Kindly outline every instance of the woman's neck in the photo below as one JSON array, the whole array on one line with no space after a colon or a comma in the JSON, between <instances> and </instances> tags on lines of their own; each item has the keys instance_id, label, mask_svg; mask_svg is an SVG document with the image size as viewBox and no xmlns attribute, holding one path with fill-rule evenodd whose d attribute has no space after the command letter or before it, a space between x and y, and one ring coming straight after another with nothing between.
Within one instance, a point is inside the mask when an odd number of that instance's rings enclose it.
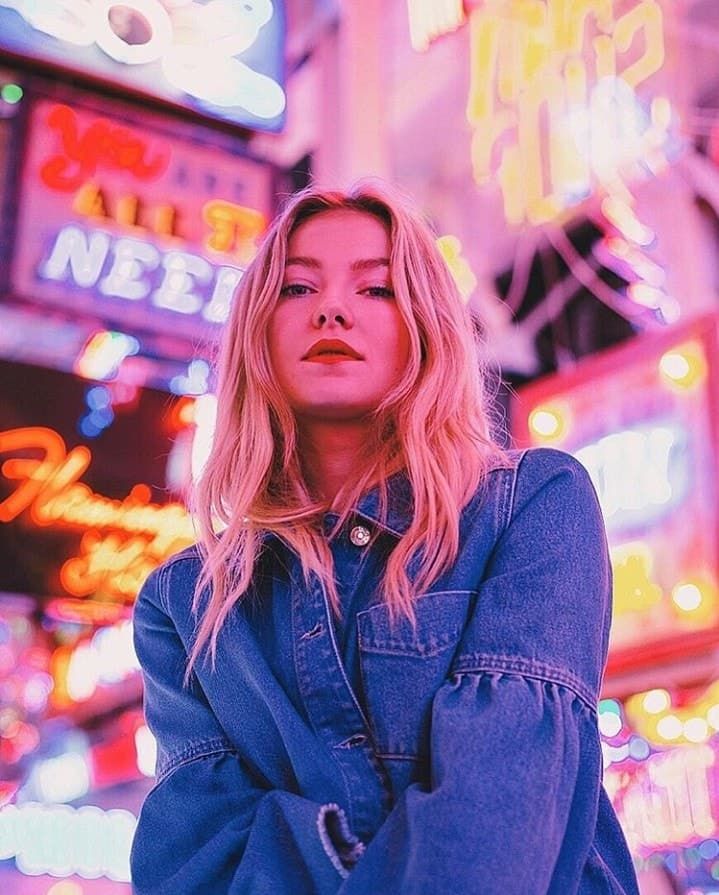
<instances>
[{"instance_id":1,"label":"woman's neck","mask_svg":"<svg viewBox=\"0 0 719 895\"><path fill-rule=\"evenodd\" d=\"M354 421L313 421L301 424L299 432L299 444L303 470L309 487L314 494L332 506L340 490L355 482L367 467L370 427L365 423Z\"/></svg>"}]
</instances>

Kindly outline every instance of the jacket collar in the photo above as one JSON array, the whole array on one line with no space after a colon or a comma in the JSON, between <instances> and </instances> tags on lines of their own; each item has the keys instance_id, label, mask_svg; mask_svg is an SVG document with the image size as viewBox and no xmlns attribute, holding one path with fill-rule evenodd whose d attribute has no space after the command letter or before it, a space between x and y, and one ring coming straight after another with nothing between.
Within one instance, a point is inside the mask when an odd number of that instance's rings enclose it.
<instances>
[{"instance_id":1,"label":"jacket collar","mask_svg":"<svg viewBox=\"0 0 719 895\"><path fill-rule=\"evenodd\" d=\"M382 518L380 510L380 487L375 487L361 497L354 509L353 513L355 517L359 517L398 537L402 536L409 528L413 513L413 504L411 484L405 473L397 472L387 479L387 498L386 517Z\"/></svg>"},{"instance_id":2,"label":"jacket collar","mask_svg":"<svg viewBox=\"0 0 719 895\"><path fill-rule=\"evenodd\" d=\"M396 472L387 479L387 498L386 517L382 518L380 503L380 491L379 486L374 487L360 498L350 514L351 519L362 520L399 538L407 531L411 523L413 512L412 485L404 472ZM276 539L288 546L286 539L278 532L266 531L261 535L264 544Z\"/></svg>"}]
</instances>

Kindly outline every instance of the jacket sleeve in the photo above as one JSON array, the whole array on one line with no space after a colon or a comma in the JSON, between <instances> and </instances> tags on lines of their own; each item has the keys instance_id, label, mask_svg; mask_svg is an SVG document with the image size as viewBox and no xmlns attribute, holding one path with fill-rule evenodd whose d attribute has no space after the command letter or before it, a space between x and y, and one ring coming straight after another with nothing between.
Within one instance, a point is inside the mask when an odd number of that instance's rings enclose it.
<instances>
[{"instance_id":1,"label":"jacket sleeve","mask_svg":"<svg viewBox=\"0 0 719 895\"><path fill-rule=\"evenodd\" d=\"M157 781L142 806L131 852L133 891L138 895L225 895L323 895L335 892L361 844L349 834L342 810L334 804L321 805L293 793L272 789L256 778L226 736L194 676L190 688L182 686L187 654L173 623L164 610L159 592L161 569L151 574L139 595L134 614L135 648L142 667L145 689L145 716L158 744Z\"/></svg>"},{"instance_id":2,"label":"jacket sleeve","mask_svg":"<svg viewBox=\"0 0 719 895\"><path fill-rule=\"evenodd\" d=\"M430 740L430 786L408 786L339 891L340 895L392 895L429 895L448 887L457 895L521 893L527 895L576 895L593 846L601 789L601 750L594 710L607 649L611 584L602 518L592 486L583 468L568 455L546 450L529 452L519 468L511 520L497 544L448 679L434 696ZM625 892L636 893L630 861ZM629 860L622 842L622 860Z\"/></svg>"}]
</instances>

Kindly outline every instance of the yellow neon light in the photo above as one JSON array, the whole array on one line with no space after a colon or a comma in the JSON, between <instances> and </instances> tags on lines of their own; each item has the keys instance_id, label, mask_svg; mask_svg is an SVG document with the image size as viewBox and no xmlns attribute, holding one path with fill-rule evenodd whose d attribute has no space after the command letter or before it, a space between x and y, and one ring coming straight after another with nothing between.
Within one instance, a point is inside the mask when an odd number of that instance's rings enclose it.
<instances>
[{"instance_id":1,"label":"yellow neon light","mask_svg":"<svg viewBox=\"0 0 719 895\"><path fill-rule=\"evenodd\" d=\"M68 559L60 569L60 581L66 591L76 597L85 597L99 593L125 598L134 596L147 576L158 563L149 548L147 540L140 536L128 537L118 532L103 534L92 528L82 538L79 555Z\"/></svg>"},{"instance_id":2,"label":"yellow neon light","mask_svg":"<svg viewBox=\"0 0 719 895\"><path fill-rule=\"evenodd\" d=\"M719 591L715 582L707 578L694 577L676 584L672 590L672 602L679 616L706 625L710 623L716 618L719 605Z\"/></svg>"},{"instance_id":3,"label":"yellow neon light","mask_svg":"<svg viewBox=\"0 0 719 895\"><path fill-rule=\"evenodd\" d=\"M171 237L178 236L177 227L177 210L174 206L164 203L153 205L144 203L139 195L126 194L113 198L95 182L88 181L79 188L74 197L72 207L75 212L87 218L113 221L121 226L142 231L149 231L162 236Z\"/></svg>"},{"instance_id":4,"label":"yellow neon light","mask_svg":"<svg viewBox=\"0 0 719 895\"><path fill-rule=\"evenodd\" d=\"M625 708L627 718L636 732L652 743L660 745L671 743L698 743L703 742L719 730L719 680L710 684L696 699L676 704L670 693L665 690L652 690L635 694L626 701Z\"/></svg>"},{"instance_id":5,"label":"yellow neon light","mask_svg":"<svg viewBox=\"0 0 719 895\"><path fill-rule=\"evenodd\" d=\"M514 224L547 222L598 187L622 194L623 166L651 154L653 167L660 166L655 154L665 141L672 114L665 101L653 109L651 127L632 146L633 158L620 158L610 132L605 134L607 163L587 143L588 137L581 139L567 133L567 120L590 121L592 114L592 90L605 78L618 78L632 90L660 69L665 59L662 12L658 0L640 0L628 8L617 0L524 0L520 3L489 0L470 14L470 87L467 103L467 117L472 127L472 161L475 180L482 185L497 175L502 190L507 221ZM621 116L616 116L615 128L621 138Z\"/></svg>"},{"instance_id":6,"label":"yellow neon light","mask_svg":"<svg viewBox=\"0 0 719 895\"><path fill-rule=\"evenodd\" d=\"M673 390L681 392L691 390L705 381L708 372L706 358L702 347L700 343L693 341L676 347L665 353L659 361L659 368L660 374L665 383Z\"/></svg>"},{"instance_id":7,"label":"yellow neon light","mask_svg":"<svg viewBox=\"0 0 719 895\"><path fill-rule=\"evenodd\" d=\"M644 542L636 541L612 548L611 555L614 585L613 610L616 617L635 612L644 613L661 602L663 595L662 589L653 578L654 559L649 546Z\"/></svg>"},{"instance_id":8,"label":"yellow neon light","mask_svg":"<svg viewBox=\"0 0 719 895\"><path fill-rule=\"evenodd\" d=\"M662 130L667 130L671 122L672 110L669 100L666 97L658 96L653 98L650 109L650 113L652 122L657 129Z\"/></svg>"},{"instance_id":9,"label":"yellow neon light","mask_svg":"<svg viewBox=\"0 0 719 895\"><path fill-rule=\"evenodd\" d=\"M477 284L477 280L469 264L462 254L462 245L459 239L452 235L445 235L437 238L436 243L448 267L464 301L468 301L470 296Z\"/></svg>"},{"instance_id":10,"label":"yellow neon light","mask_svg":"<svg viewBox=\"0 0 719 895\"><path fill-rule=\"evenodd\" d=\"M632 87L636 87L661 68L664 62L663 19L661 8L655 0L643 0L616 21L614 28L614 38L619 53L625 53L639 34L644 36L645 51L636 62L624 69L621 74L622 79Z\"/></svg>"},{"instance_id":11,"label":"yellow neon light","mask_svg":"<svg viewBox=\"0 0 719 895\"><path fill-rule=\"evenodd\" d=\"M569 426L569 419L567 409L559 406L539 405L530 412L528 419L529 428L534 441L542 443L555 443L561 441L567 433Z\"/></svg>"},{"instance_id":12,"label":"yellow neon light","mask_svg":"<svg viewBox=\"0 0 719 895\"><path fill-rule=\"evenodd\" d=\"M226 253L234 252L240 262L249 263L257 252L256 240L264 232L266 225L265 215L255 209L221 200L211 200L204 205L202 211L203 220L210 226L211 233L205 240L205 247L210 250Z\"/></svg>"}]
</instances>

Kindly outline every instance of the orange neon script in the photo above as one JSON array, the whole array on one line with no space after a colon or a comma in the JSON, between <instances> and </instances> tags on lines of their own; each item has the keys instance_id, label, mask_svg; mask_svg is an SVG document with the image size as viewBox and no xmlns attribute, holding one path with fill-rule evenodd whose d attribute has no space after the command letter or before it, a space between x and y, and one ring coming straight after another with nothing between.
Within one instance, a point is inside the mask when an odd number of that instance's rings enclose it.
<instances>
[{"instance_id":1,"label":"orange neon script","mask_svg":"<svg viewBox=\"0 0 719 895\"><path fill-rule=\"evenodd\" d=\"M0 454L34 449L42 451L44 455L40 460L17 458L8 459L0 467L0 472L5 479L19 482L14 492L0 503L0 522L10 522L28 508L32 519L38 525L64 524L72 527L121 530L125 532L152 535L152 547L160 554L176 541L186 539L188 543L194 540L194 531L190 517L181 503L162 505L150 503L150 488L139 483L121 500L109 498L96 493L79 480L91 461L91 451L81 444L68 452L61 436L52 429L41 427L27 427L0 432Z\"/></svg>"}]
</instances>

